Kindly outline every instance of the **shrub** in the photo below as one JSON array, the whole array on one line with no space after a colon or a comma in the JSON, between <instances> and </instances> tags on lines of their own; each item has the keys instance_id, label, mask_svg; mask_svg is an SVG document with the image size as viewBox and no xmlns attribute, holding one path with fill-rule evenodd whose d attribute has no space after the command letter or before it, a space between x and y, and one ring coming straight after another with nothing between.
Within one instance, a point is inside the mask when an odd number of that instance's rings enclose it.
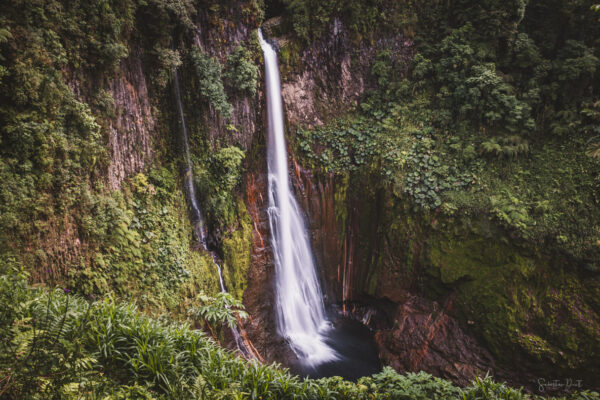
<instances>
[{"instance_id":1,"label":"shrub","mask_svg":"<svg viewBox=\"0 0 600 400\"><path fill-rule=\"evenodd\" d=\"M374 376L362 378L355 384L336 377L316 380L298 378L276 365L263 365L253 360L247 361L219 347L202 332L191 330L188 325L149 317L140 313L132 305L120 304L111 299L90 303L61 289L49 290L28 287L23 274L0 275L0 392L4 397L40 399L48 397L70 399L86 398L187 399L259 398L265 400L294 399L316 400L321 399L415 399L531 399L536 398L485 378L464 389L457 388L449 382L424 373L399 375L389 367ZM567 398L594 400L600 399L596 392L574 393Z\"/></svg>"},{"instance_id":2,"label":"shrub","mask_svg":"<svg viewBox=\"0 0 600 400\"><path fill-rule=\"evenodd\" d=\"M239 45L228 57L224 76L229 86L240 93L246 93L252 97L256 94L258 79L258 67L253 64L249 50Z\"/></svg>"},{"instance_id":3,"label":"shrub","mask_svg":"<svg viewBox=\"0 0 600 400\"><path fill-rule=\"evenodd\" d=\"M512 158L529 152L529 145L527 141L518 136L512 136L504 138L492 138L481 143L481 150L483 154L487 154L494 155L498 158Z\"/></svg>"},{"instance_id":4,"label":"shrub","mask_svg":"<svg viewBox=\"0 0 600 400\"><path fill-rule=\"evenodd\" d=\"M202 203L205 207L210 221L214 228L224 228L235 224L236 218L236 209L235 188L239 184L242 173L242 164L245 154L242 150L235 146L230 146L221 149L208 160L206 169L201 170L196 175L197 185L201 190L203 199Z\"/></svg>"},{"instance_id":5,"label":"shrub","mask_svg":"<svg viewBox=\"0 0 600 400\"><path fill-rule=\"evenodd\" d=\"M215 339L219 337L218 331L221 325L227 325L230 329L235 329L239 320L245 320L249 315L244 311L244 307L241 301L236 299L230 294L226 292L220 292L214 297L208 296L202 292L196 297L202 304L191 308L187 313L194 319L204 321L208 326Z\"/></svg>"},{"instance_id":6,"label":"shrub","mask_svg":"<svg viewBox=\"0 0 600 400\"><path fill-rule=\"evenodd\" d=\"M216 58L212 58L199 49L197 49L191 53L191 60L195 70L198 81L200 96L206 101L218 112L226 119L230 118L231 114L233 110L231 104L228 103L222 80L222 66Z\"/></svg>"},{"instance_id":7,"label":"shrub","mask_svg":"<svg viewBox=\"0 0 600 400\"><path fill-rule=\"evenodd\" d=\"M156 71L152 76L153 83L160 88L165 88L170 80L175 69L180 66L182 62L179 54L177 51L167 48L162 47L157 44L154 47L151 53L154 59L155 59Z\"/></svg>"}]
</instances>

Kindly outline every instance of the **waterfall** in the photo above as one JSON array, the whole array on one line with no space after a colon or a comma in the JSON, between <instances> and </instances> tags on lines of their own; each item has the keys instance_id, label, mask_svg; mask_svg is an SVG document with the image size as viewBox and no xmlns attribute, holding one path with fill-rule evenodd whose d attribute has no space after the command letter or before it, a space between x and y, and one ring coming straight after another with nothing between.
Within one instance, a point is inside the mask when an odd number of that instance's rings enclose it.
<instances>
[{"instance_id":1,"label":"waterfall","mask_svg":"<svg viewBox=\"0 0 600 400\"><path fill-rule=\"evenodd\" d=\"M268 148L268 163L269 217L276 274L276 295L277 325L280 334L285 337L300 360L307 365L316 365L339 358L336 352L326 344L323 334L331 325L326 318L321 291L305 226L296 201L290 190L284 129L280 79L276 52L264 39L259 29L260 42L264 55L267 110Z\"/></svg>"},{"instance_id":2,"label":"waterfall","mask_svg":"<svg viewBox=\"0 0 600 400\"><path fill-rule=\"evenodd\" d=\"M203 217L197 201L195 190L190 152L188 135L182 103L177 68L174 71L174 84L179 114L182 127L182 134L186 165L186 169L184 172L184 185L188 195L192 209L192 215L195 232L198 240L205 250L207 250L206 234Z\"/></svg>"},{"instance_id":3,"label":"waterfall","mask_svg":"<svg viewBox=\"0 0 600 400\"><path fill-rule=\"evenodd\" d=\"M205 250L210 252L213 262L217 269L220 287L221 292L227 292L223 279L221 266L218 264L216 254L208 249L204 220L196 196L189 145L188 133L183 108L177 69L174 69L174 84L177 103L182 129L183 145L185 154L186 168L184 172L184 185L189 198L192 210L192 221L194 225L194 230L198 240ZM244 356L254 358L254 354L250 351L244 343L237 328L233 328L232 331L237 348Z\"/></svg>"}]
</instances>

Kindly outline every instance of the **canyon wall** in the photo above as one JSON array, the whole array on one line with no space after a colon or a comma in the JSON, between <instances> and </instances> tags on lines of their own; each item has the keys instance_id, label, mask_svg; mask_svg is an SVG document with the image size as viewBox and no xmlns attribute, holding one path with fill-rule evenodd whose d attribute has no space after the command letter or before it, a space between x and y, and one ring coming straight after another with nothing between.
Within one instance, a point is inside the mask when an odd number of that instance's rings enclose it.
<instances>
[{"instance_id":1,"label":"canyon wall","mask_svg":"<svg viewBox=\"0 0 600 400\"><path fill-rule=\"evenodd\" d=\"M400 371L427 371L463 384L490 370L499 379L527 385L535 377L583 377L591 382L598 376L600 287L584 273L571 267L577 262L548 248L517 242L487 215L444 215L416 210L411 201L383 184L380 178L364 170L335 174L312 168L297 150L296 129L317 127L341 116L355 114L363 94L375 87L369 66L380 48L392 49L402 71L406 71L415 51L414 42L398 33L373 43L352 40L340 20L334 20L323 37L304 47L273 27L273 39L279 44L291 178L299 204L305 212L327 302L340 305L345 315L365 321L373 329L382 361ZM83 183L74 190L75 200L53 213L42 212L29 231L9 244L19 263L30 269L32 281L56 284L91 298L114 293L152 312L168 312L183 318L201 293L216 294L220 288L212 257L200 249L191 227L184 193L180 128L170 81L160 86L154 50L134 35L128 43L128 54L104 80L90 73L67 80L75 96L96 110L100 145L105 151L89 170L78 171ZM242 328L266 361L280 360L288 347L275 331L272 258L268 214L264 95L260 50L252 47L261 17L253 13L252 2L231 2L209 11L196 7L190 32L173 34L174 42L161 45L176 52L180 62L185 114L189 122L191 153L199 181L213 174L215 153L234 145L244 153L240 182L226 194L232 223L210 225L209 244L219 256L227 289L243 301L250 316ZM260 72L256 96L226 90L233 111L230 119L223 118L206 99L198 99L198 74L190 65L189 54L199 49L225 66L229 54L241 44L248 47ZM35 196L43 199L59 197L54 187ZM96 93L105 93L106 113L97 104ZM205 201L213 187L200 186L197 191ZM220 204L205 202L201 205L211 212ZM170 76L174 62L163 73Z\"/></svg>"},{"instance_id":2,"label":"canyon wall","mask_svg":"<svg viewBox=\"0 0 600 400\"><path fill-rule=\"evenodd\" d=\"M584 377L590 385L598 371L593 362L600 349L597 295L600 288L576 267L579 261L513 238L486 215L472 216L457 214L452 217L416 210L409 200L380 184L381 178L366 171L335 174L303 167L304 159L290 151L291 175L299 201L310 224L313 247L321 271L328 302L342 304L344 312L359 319L367 318L373 330L382 360L399 371L427 371L465 385L476 376L491 372L496 378L533 388L539 376ZM294 58L301 60L290 66L283 65L283 93L290 150L294 149L296 129L320 125L339 115L352 114L360 96L372 83L367 67L378 46L366 48L349 45L341 25L334 22L325 38L304 49ZM408 63L413 53L411 41L398 36L384 39L389 47L392 42L398 57ZM284 36L281 52L289 51Z\"/></svg>"},{"instance_id":3,"label":"canyon wall","mask_svg":"<svg viewBox=\"0 0 600 400\"><path fill-rule=\"evenodd\" d=\"M114 190L120 189L121 181L145 170L152 164L153 148L153 141L156 135L156 122L152 112L145 75L142 68L141 59L134 54L122 62L119 70L108 87L114 101L116 117L110 119L108 141L107 145L110 159L107 175L110 188Z\"/></svg>"}]
</instances>

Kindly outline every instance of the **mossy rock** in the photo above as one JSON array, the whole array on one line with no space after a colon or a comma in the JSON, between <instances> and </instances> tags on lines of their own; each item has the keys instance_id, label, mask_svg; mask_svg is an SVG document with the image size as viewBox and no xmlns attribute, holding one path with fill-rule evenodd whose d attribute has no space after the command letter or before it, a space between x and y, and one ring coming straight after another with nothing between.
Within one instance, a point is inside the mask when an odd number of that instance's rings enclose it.
<instances>
[{"instance_id":1,"label":"mossy rock","mask_svg":"<svg viewBox=\"0 0 600 400\"><path fill-rule=\"evenodd\" d=\"M247 285L247 273L251 263L252 239L252 224L250 218L243 201L239 199L237 205L239 226L235 231L227 233L222 242L223 258L224 256L223 275L228 292L241 301L245 289Z\"/></svg>"},{"instance_id":2,"label":"mossy rock","mask_svg":"<svg viewBox=\"0 0 600 400\"><path fill-rule=\"evenodd\" d=\"M499 237L492 239L478 236L467 230L461 234L451 233L437 233L428 239L429 244L426 256L429 274L455 293L460 316L466 320L474 321L474 329L484 340L499 360L507 362L514 360L515 354L523 354L532 359L540 362L538 367L550 371L585 370L588 375L595 356L600 354L600 320L597 309L588 301L588 297L600 296L598 285L590 285L579 277L558 259L530 253L519 247L510 245ZM599 373L597 365L594 371Z\"/></svg>"}]
</instances>

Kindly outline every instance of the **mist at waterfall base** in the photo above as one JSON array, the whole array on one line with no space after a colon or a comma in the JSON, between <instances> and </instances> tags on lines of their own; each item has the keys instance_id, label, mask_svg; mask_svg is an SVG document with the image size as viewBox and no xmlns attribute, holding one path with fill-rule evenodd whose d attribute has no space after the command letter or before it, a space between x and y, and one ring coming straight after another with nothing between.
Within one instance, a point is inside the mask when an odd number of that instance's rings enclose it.
<instances>
[{"instance_id":1,"label":"mist at waterfall base","mask_svg":"<svg viewBox=\"0 0 600 400\"><path fill-rule=\"evenodd\" d=\"M361 377L371 375L381 371L381 366L376 347L371 330L360 322L348 318L331 315L332 327L322 334L323 342L338 354L336 359L313 365L303 363L302 359L292 360L282 360L292 373L302 376L307 376L311 378L319 378L335 376L340 376L346 379L355 381Z\"/></svg>"},{"instance_id":2,"label":"mist at waterfall base","mask_svg":"<svg viewBox=\"0 0 600 400\"><path fill-rule=\"evenodd\" d=\"M370 331L360 323L342 318L332 321L327 315L306 227L299 207L290 187L286 145L285 141L280 78L276 52L259 31L259 37L265 60L265 74L268 141L267 152L269 207L268 211L275 268L275 307L278 333L286 340L296 357L292 360L282 360L294 373L316 377L339 375L351 380L379 371L379 362Z\"/></svg>"}]
</instances>

